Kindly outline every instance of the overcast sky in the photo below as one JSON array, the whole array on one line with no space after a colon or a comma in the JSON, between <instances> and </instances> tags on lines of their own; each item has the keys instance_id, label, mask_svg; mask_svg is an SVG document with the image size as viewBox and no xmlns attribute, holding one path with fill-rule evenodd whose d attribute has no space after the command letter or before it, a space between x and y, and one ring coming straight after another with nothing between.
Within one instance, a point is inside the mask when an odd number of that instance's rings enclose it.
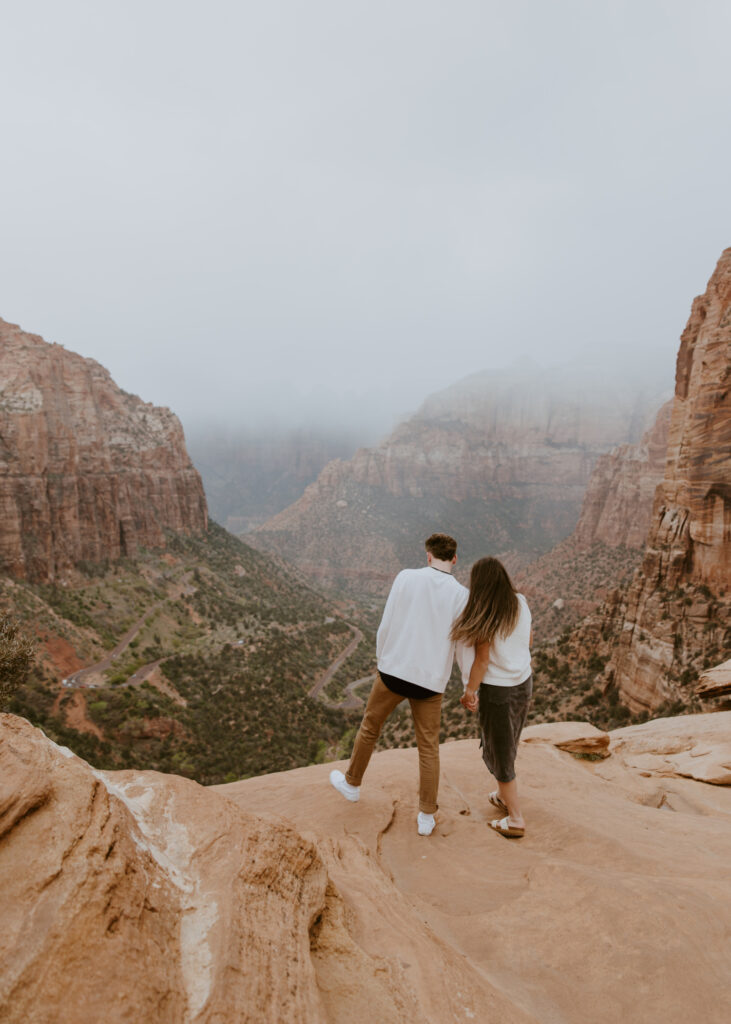
<instances>
[{"instance_id":1,"label":"overcast sky","mask_svg":"<svg viewBox=\"0 0 731 1024\"><path fill-rule=\"evenodd\" d=\"M389 423L436 389L472 372L532 355L548 363L606 354L656 350L668 378L693 296L702 291L723 248L731 244L731 6L724 0L626 2L450 0L124 0L26 0L2 6L0 76L0 316L105 364L122 387L179 412L187 428L211 416L245 424L269 420Z\"/></svg>"}]
</instances>

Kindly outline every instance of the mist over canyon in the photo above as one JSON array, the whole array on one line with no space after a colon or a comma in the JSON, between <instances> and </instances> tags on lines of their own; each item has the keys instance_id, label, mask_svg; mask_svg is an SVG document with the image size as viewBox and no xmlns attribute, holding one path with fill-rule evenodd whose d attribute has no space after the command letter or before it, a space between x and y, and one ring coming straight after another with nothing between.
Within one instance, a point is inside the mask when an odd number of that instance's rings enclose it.
<instances>
[{"instance_id":1,"label":"mist over canyon","mask_svg":"<svg viewBox=\"0 0 731 1024\"><path fill-rule=\"evenodd\" d=\"M658 374L641 365L632 374L589 365L547 368L530 363L519 368L475 374L428 398L419 411L376 447L360 449L350 460L329 463L297 502L260 526L246 540L261 549L278 553L329 585L358 593L382 593L397 570L419 559L423 538L438 529L458 537L460 560L467 564L486 553L535 557L569 535L576 525L586 488L598 457L616 446L638 441L667 394L658 383Z\"/></svg>"}]
</instances>

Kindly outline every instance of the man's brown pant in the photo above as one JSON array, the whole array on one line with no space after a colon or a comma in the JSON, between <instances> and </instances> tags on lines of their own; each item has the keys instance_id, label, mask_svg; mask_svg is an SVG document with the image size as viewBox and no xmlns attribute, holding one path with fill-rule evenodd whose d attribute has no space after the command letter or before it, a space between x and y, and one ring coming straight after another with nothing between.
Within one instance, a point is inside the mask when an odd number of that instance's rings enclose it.
<instances>
[{"instance_id":1,"label":"man's brown pant","mask_svg":"<svg viewBox=\"0 0 731 1024\"><path fill-rule=\"evenodd\" d=\"M424 699L409 699L416 735L419 757L420 788L419 793L419 808L423 813L432 814L436 812L440 770L439 753L439 740L442 694L436 692L433 697ZM355 787L360 785L384 722L401 701L407 699L389 690L378 675L371 691L365 712L354 745L348 770L345 776L347 782Z\"/></svg>"}]
</instances>

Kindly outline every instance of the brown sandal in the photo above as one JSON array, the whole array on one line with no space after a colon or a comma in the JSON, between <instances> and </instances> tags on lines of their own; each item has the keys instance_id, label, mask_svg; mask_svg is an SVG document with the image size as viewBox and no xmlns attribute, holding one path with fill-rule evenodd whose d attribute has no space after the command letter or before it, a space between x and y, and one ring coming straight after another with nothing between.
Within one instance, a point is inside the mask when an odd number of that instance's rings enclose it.
<instances>
[{"instance_id":1,"label":"brown sandal","mask_svg":"<svg viewBox=\"0 0 731 1024\"><path fill-rule=\"evenodd\" d=\"M506 804L502 800L499 795L499 791L496 790L490 793L488 797L490 803L505 814L509 814L509 810Z\"/></svg>"},{"instance_id":2,"label":"brown sandal","mask_svg":"<svg viewBox=\"0 0 731 1024\"><path fill-rule=\"evenodd\" d=\"M517 827L509 825L509 817L498 820L493 820L488 823L491 828L500 834L507 838L518 838L523 837L525 833L525 829L521 827Z\"/></svg>"}]
</instances>

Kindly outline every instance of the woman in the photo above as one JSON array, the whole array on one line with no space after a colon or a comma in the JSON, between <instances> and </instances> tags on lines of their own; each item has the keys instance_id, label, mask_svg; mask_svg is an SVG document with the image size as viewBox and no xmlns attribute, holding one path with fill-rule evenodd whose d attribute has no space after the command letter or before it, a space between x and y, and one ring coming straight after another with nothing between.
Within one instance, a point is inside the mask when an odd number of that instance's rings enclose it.
<instances>
[{"instance_id":1,"label":"woman","mask_svg":"<svg viewBox=\"0 0 731 1024\"><path fill-rule=\"evenodd\" d=\"M465 609L452 628L451 639L475 647L475 656L462 702L467 709L474 712L479 708L481 743L485 764L498 783L498 789L488 795L490 802L507 816L489 823L493 829L509 839L525 835L525 823L520 809L514 765L518 742L528 711L532 690L530 644L532 639L530 610L523 595L516 592L505 568L497 558L485 557L474 563L471 572L469 597Z\"/></svg>"}]
</instances>

